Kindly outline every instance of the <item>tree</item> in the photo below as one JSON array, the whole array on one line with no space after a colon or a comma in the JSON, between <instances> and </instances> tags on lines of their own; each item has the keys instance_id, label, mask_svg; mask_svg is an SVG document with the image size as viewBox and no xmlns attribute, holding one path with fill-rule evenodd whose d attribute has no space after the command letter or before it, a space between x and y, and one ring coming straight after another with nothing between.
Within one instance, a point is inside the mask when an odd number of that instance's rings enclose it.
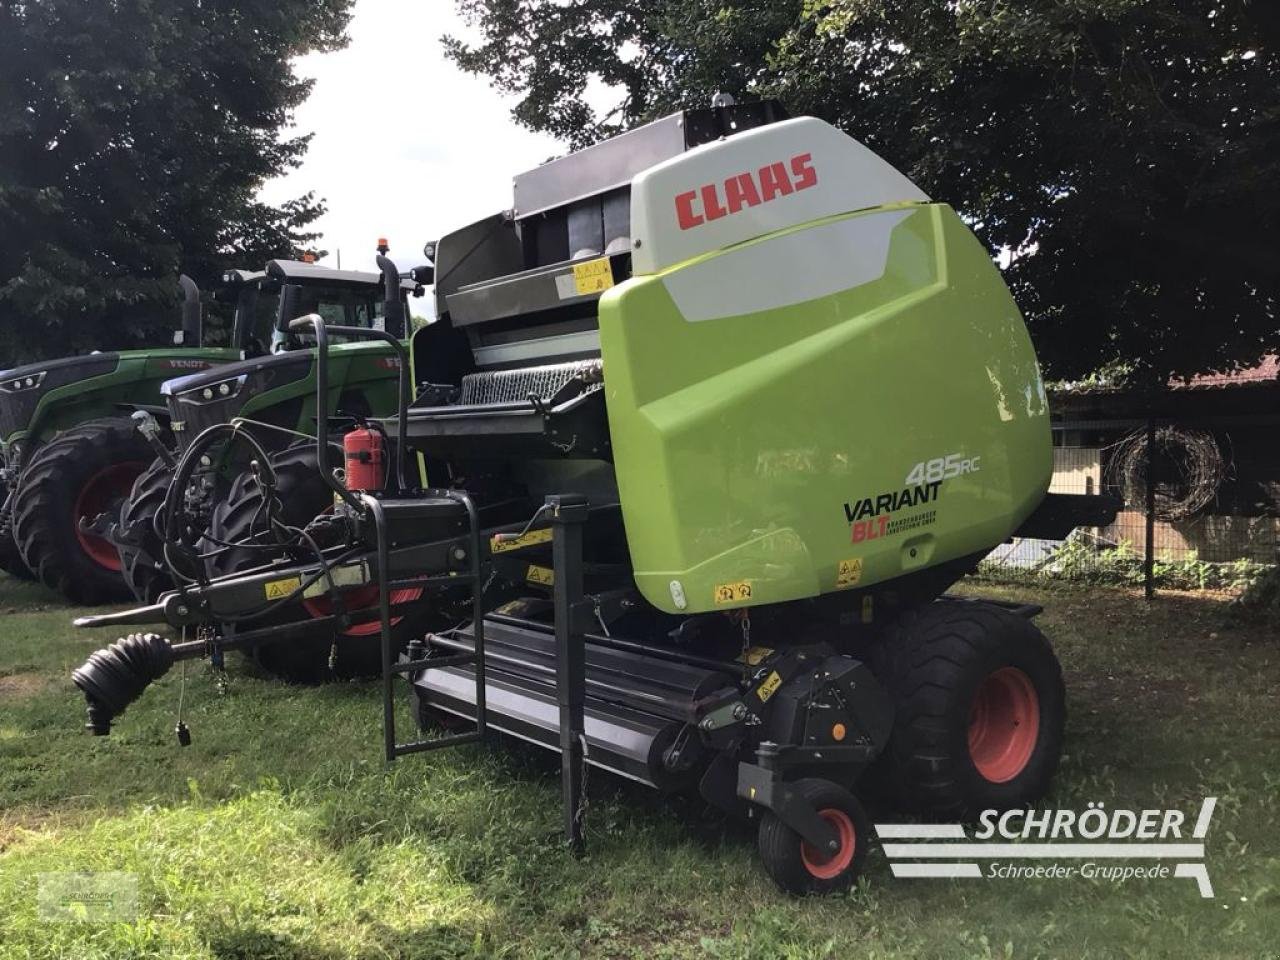
<instances>
[{"instance_id":1,"label":"tree","mask_svg":"<svg viewBox=\"0 0 1280 960\"><path fill-rule=\"evenodd\" d=\"M1118 366L1147 381L1249 365L1280 345L1280 7L1264 0L766 0L575 0L460 0L460 7L481 35L475 44L446 39L446 51L465 69L489 75L500 88L521 96L514 115L521 123L583 143L683 105L703 104L715 90L780 98L792 112L821 116L871 146L935 197L956 207L1005 266L1005 276L1026 315L1048 376L1067 379ZM600 118L587 105L593 79L618 87L618 106Z\"/></svg>"},{"instance_id":2,"label":"tree","mask_svg":"<svg viewBox=\"0 0 1280 960\"><path fill-rule=\"evenodd\" d=\"M175 323L176 276L182 270L208 285L228 266L260 265L269 257L292 256L316 236L304 230L324 209L311 193L274 208L254 199L263 181L299 164L310 137L280 135L311 86L294 75L289 59L305 52L342 46L351 0L0 0L0 342L4 366L24 359L162 342Z\"/></svg>"}]
</instances>

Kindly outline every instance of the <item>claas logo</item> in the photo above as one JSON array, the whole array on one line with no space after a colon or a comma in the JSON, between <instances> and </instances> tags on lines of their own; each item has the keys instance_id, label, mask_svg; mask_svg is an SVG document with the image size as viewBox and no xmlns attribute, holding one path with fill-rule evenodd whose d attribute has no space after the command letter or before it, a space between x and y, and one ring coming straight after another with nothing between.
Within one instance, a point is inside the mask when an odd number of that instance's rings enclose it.
<instances>
[{"instance_id":1,"label":"claas logo","mask_svg":"<svg viewBox=\"0 0 1280 960\"><path fill-rule=\"evenodd\" d=\"M819 181L809 153L802 153L788 159L768 164L754 172L748 171L733 175L718 183L707 183L696 189L678 194L675 198L677 220L681 230L686 230L703 224L814 186Z\"/></svg>"}]
</instances>

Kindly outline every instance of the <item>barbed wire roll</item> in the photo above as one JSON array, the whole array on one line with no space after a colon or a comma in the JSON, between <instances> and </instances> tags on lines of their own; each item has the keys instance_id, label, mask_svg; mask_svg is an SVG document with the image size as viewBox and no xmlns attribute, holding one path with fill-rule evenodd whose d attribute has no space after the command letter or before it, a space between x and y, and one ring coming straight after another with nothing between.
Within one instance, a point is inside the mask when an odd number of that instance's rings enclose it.
<instances>
[{"instance_id":1,"label":"barbed wire roll","mask_svg":"<svg viewBox=\"0 0 1280 960\"><path fill-rule=\"evenodd\" d=\"M1175 521L1188 519L1199 513L1213 501L1225 476L1225 463L1217 441L1206 431L1169 425L1160 427L1155 431L1153 456L1157 459L1155 498L1155 517L1162 520ZM1127 503L1145 513L1148 458L1146 430L1139 430L1126 437L1114 446L1108 473L1108 483L1120 488Z\"/></svg>"}]
</instances>

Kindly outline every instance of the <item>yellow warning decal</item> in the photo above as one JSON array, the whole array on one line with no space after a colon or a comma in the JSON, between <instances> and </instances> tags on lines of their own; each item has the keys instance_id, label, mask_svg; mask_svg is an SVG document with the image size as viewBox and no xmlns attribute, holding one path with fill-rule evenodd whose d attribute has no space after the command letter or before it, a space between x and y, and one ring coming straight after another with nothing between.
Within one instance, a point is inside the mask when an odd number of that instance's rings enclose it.
<instances>
[{"instance_id":1,"label":"yellow warning decal","mask_svg":"<svg viewBox=\"0 0 1280 960\"><path fill-rule=\"evenodd\" d=\"M491 538L490 548L492 553L502 553L532 546L551 542L553 535L551 527L538 530L534 530L522 536L513 539L501 540L496 536Z\"/></svg>"},{"instance_id":2,"label":"yellow warning decal","mask_svg":"<svg viewBox=\"0 0 1280 960\"><path fill-rule=\"evenodd\" d=\"M742 663L749 666L756 666L774 652L772 648L754 646L745 650L736 658L736 662Z\"/></svg>"},{"instance_id":3,"label":"yellow warning decal","mask_svg":"<svg viewBox=\"0 0 1280 960\"><path fill-rule=\"evenodd\" d=\"M264 583L264 589L266 600L272 600L286 598L301 588L302 582L301 575Z\"/></svg>"},{"instance_id":4,"label":"yellow warning decal","mask_svg":"<svg viewBox=\"0 0 1280 960\"><path fill-rule=\"evenodd\" d=\"M750 581L739 581L717 585L714 590L714 602L718 605L746 601L752 598L752 586Z\"/></svg>"},{"instance_id":5,"label":"yellow warning decal","mask_svg":"<svg viewBox=\"0 0 1280 960\"><path fill-rule=\"evenodd\" d=\"M840 589L856 585L860 582L863 572L863 560L859 558L846 559L838 562L835 586Z\"/></svg>"},{"instance_id":6,"label":"yellow warning decal","mask_svg":"<svg viewBox=\"0 0 1280 960\"><path fill-rule=\"evenodd\" d=\"M577 295L581 296L602 292L614 286L614 281L608 256L573 264L574 287Z\"/></svg>"},{"instance_id":7,"label":"yellow warning decal","mask_svg":"<svg viewBox=\"0 0 1280 960\"><path fill-rule=\"evenodd\" d=\"M757 694L761 702L767 702L782 684L782 679L777 671L773 671L765 680L757 690Z\"/></svg>"},{"instance_id":8,"label":"yellow warning decal","mask_svg":"<svg viewBox=\"0 0 1280 960\"><path fill-rule=\"evenodd\" d=\"M527 582L550 586L554 584L554 573L553 569L537 565L531 564L527 567L526 578Z\"/></svg>"}]
</instances>

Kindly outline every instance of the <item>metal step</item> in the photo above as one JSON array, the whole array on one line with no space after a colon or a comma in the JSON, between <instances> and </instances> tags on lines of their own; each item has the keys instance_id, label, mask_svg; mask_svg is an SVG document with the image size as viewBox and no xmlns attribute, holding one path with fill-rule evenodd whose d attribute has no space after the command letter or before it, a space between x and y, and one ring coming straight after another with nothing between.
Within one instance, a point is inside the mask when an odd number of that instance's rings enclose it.
<instances>
[{"instance_id":1,"label":"metal step","mask_svg":"<svg viewBox=\"0 0 1280 960\"><path fill-rule=\"evenodd\" d=\"M678 769L671 769L663 757L684 726L693 719L697 700L734 682L731 665L719 671L625 650L612 649L589 640L586 644L585 758L589 764L661 789L669 789L687 778L688 752ZM486 704L488 727L552 750L559 750L559 714L555 686L555 640L551 632L497 618L485 619ZM471 666L425 669L409 678L419 699L430 708L467 719L474 718L475 678ZM432 646L443 654L470 651L469 628L432 638Z\"/></svg>"}]
</instances>

